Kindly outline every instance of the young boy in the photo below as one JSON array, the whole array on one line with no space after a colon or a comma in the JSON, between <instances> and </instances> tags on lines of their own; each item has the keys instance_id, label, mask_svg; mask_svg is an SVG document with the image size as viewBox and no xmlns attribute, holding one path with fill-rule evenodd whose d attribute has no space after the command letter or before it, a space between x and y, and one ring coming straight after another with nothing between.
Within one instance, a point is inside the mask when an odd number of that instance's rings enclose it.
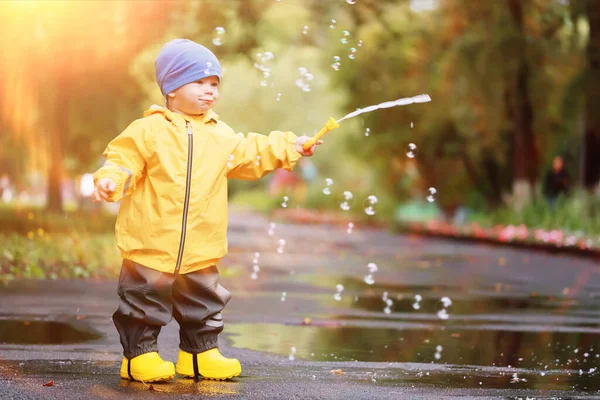
<instances>
[{"instance_id":1,"label":"young boy","mask_svg":"<svg viewBox=\"0 0 600 400\"><path fill-rule=\"evenodd\" d=\"M220 65L215 55L205 47L188 40L176 39L163 46L155 62L157 82L166 100L166 108L154 106L109 143L104 153L106 164L94 174L95 189L94 200L114 202L121 200L115 231L123 262L118 285L119 306L113 317L124 351L120 372L122 378L148 382L170 380L177 373L186 377L214 379L228 379L242 374L239 360L226 358L219 354L217 336L223 329L222 310L231 298L230 293L219 284L218 262L227 252L227 178L258 179L277 168L291 170L302 156L312 156L315 146L305 151L303 145L309 137L296 137L293 133L276 131L267 136L251 133L246 136L237 134L212 111L219 94ZM157 351L157 338L162 326L166 325L174 317L180 325L180 348L176 365L161 359Z\"/></svg>"}]
</instances>

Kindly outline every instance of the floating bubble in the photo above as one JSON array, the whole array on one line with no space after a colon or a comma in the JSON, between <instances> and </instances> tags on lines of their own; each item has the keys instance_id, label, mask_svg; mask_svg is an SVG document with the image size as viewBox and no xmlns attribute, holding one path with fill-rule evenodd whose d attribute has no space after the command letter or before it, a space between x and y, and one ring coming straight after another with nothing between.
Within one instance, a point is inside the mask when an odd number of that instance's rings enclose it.
<instances>
[{"instance_id":1,"label":"floating bubble","mask_svg":"<svg viewBox=\"0 0 600 400\"><path fill-rule=\"evenodd\" d=\"M257 272L256 273L260 271L260 269L259 265L255 264L254 266L253 264L253 272Z\"/></svg>"},{"instance_id":2,"label":"floating bubble","mask_svg":"<svg viewBox=\"0 0 600 400\"><path fill-rule=\"evenodd\" d=\"M341 301L342 299L341 293L339 292L335 294L333 295L335 296L333 296L336 301Z\"/></svg>"},{"instance_id":3,"label":"floating bubble","mask_svg":"<svg viewBox=\"0 0 600 400\"><path fill-rule=\"evenodd\" d=\"M253 262L255 264L259 263L258 262L258 260L260 256L260 253L259 252L255 252Z\"/></svg>"},{"instance_id":4,"label":"floating bubble","mask_svg":"<svg viewBox=\"0 0 600 400\"><path fill-rule=\"evenodd\" d=\"M373 274L369 274L365 276L364 281L366 283L370 285L374 284L375 281L372 275Z\"/></svg>"},{"instance_id":5,"label":"floating bubble","mask_svg":"<svg viewBox=\"0 0 600 400\"><path fill-rule=\"evenodd\" d=\"M282 292L281 301L284 302L286 298L287 293L286 292Z\"/></svg>"},{"instance_id":6,"label":"floating bubble","mask_svg":"<svg viewBox=\"0 0 600 400\"><path fill-rule=\"evenodd\" d=\"M333 61L335 62L331 64L333 65L331 65L334 70L338 71L341 65L341 63L339 62Z\"/></svg>"},{"instance_id":7,"label":"floating bubble","mask_svg":"<svg viewBox=\"0 0 600 400\"><path fill-rule=\"evenodd\" d=\"M393 301L392 300L388 298L388 299L385 300L386 305L389 307L391 307L393 305Z\"/></svg>"},{"instance_id":8,"label":"floating bubble","mask_svg":"<svg viewBox=\"0 0 600 400\"><path fill-rule=\"evenodd\" d=\"M445 296L441 298L440 301L445 309L451 306L452 304L452 302L450 298Z\"/></svg>"},{"instance_id":9,"label":"floating bubble","mask_svg":"<svg viewBox=\"0 0 600 400\"><path fill-rule=\"evenodd\" d=\"M269 236L273 236L274 234L275 229L276 225L274 222L271 222L269 226L268 234Z\"/></svg>"},{"instance_id":10,"label":"floating bubble","mask_svg":"<svg viewBox=\"0 0 600 400\"><path fill-rule=\"evenodd\" d=\"M344 191L342 195L342 197L340 201L340 208L345 211L346 211L350 210L354 202L354 198L353 194L349 191Z\"/></svg>"},{"instance_id":11,"label":"floating bubble","mask_svg":"<svg viewBox=\"0 0 600 400\"><path fill-rule=\"evenodd\" d=\"M421 306L420 303L422 300L422 296L418 294L414 296L414 298L415 302L413 303L412 308L416 310L420 309Z\"/></svg>"},{"instance_id":12,"label":"floating bubble","mask_svg":"<svg viewBox=\"0 0 600 400\"><path fill-rule=\"evenodd\" d=\"M391 315L391 311L390 307L385 307L383 311L384 311L384 313L389 315L390 313Z\"/></svg>"},{"instance_id":13,"label":"floating bubble","mask_svg":"<svg viewBox=\"0 0 600 400\"><path fill-rule=\"evenodd\" d=\"M305 36L308 32L309 27L306 25L304 25L303 30L302 34L303 33Z\"/></svg>"},{"instance_id":14,"label":"floating bubble","mask_svg":"<svg viewBox=\"0 0 600 400\"><path fill-rule=\"evenodd\" d=\"M435 188L431 187L428 190L428 192L427 201L430 202L430 203L435 201L437 196L437 191Z\"/></svg>"},{"instance_id":15,"label":"floating bubble","mask_svg":"<svg viewBox=\"0 0 600 400\"><path fill-rule=\"evenodd\" d=\"M415 157L417 153L417 146L413 143L409 143L406 148L405 152L406 152L407 157L412 158L410 159L415 158Z\"/></svg>"},{"instance_id":16,"label":"floating bubble","mask_svg":"<svg viewBox=\"0 0 600 400\"><path fill-rule=\"evenodd\" d=\"M300 67L299 70L301 76L296 81L296 85L300 88L305 92L310 92L311 90L310 83L314 78L314 76L310 73L309 73L307 69L303 67Z\"/></svg>"},{"instance_id":17,"label":"floating bubble","mask_svg":"<svg viewBox=\"0 0 600 400\"><path fill-rule=\"evenodd\" d=\"M344 286L342 284L338 284L336 285L336 289L338 292L342 292L344 290Z\"/></svg>"},{"instance_id":18,"label":"floating bubble","mask_svg":"<svg viewBox=\"0 0 600 400\"><path fill-rule=\"evenodd\" d=\"M335 28L336 24L337 21L334 19L331 20L330 28L333 29Z\"/></svg>"},{"instance_id":19,"label":"floating bubble","mask_svg":"<svg viewBox=\"0 0 600 400\"><path fill-rule=\"evenodd\" d=\"M233 169L233 162L235 158L233 154L230 154L227 159L227 167L231 169L232 167Z\"/></svg>"},{"instance_id":20,"label":"floating bubble","mask_svg":"<svg viewBox=\"0 0 600 400\"><path fill-rule=\"evenodd\" d=\"M287 201L288 203L289 199L288 196L284 196L283 199L283 201L281 205L283 208L287 208L288 206Z\"/></svg>"},{"instance_id":21,"label":"floating bubble","mask_svg":"<svg viewBox=\"0 0 600 400\"><path fill-rule=\"evenodd\" d=\"M327 187L323 189L323 193L326 195L331 195L331 191L329 187L330 186L332 186L334 182L333 181L331 178L327 178L326 177L325 182L327 186Z\"/></svg>"},{"instance_id":22,"label":"floating bubble","mask_svg":"<svg viewBox=\"0 0 600 400\"><path fill-rule=\"evenodd\" d=\"M353 230L354 226L355 225L351 222L349 222L348 225L346 232L349 234L351 234Z\"/></svg>"},{"instance_id":23,"label":"floating bubble","mask_svg":"<svg viewBox=\"0 0 600 400\"><path fill-rule=\"evenodd\" d=\"M366 214L371 216L376 214L376 205L378 201L377 197L373 195L369 195L363 204L363 209Z\"/></svg>"},{"instance_id":24,"label":"floating bubble","mask_svg":"<svg viewBox=\"0 0 600 400\"><path fill-rule=\"evenodd\" d=\"M361 40L359 40L357 44L358 47L362 47L362 45L363 41Z\"/></svg>"},{"instance_id":25,"label":"floating bubble","mask_svg":"<svg viewBox=\"0 0 600 400\"><path fill-rule=\"evenodd\" d=\"M253 272L251 276L252 281L253 280L257 280L258 276L257 272Z\"/></svg>"},{"instance_id":26,"label":"floating bubble","mask_svg":"<svg viewBox=\"0 0 600 400\"><path fill-rule=\"evenodd\" d=\"M262 80L260 84L261 84L262 87L264 87L268 86L268 81L264 80Z\"/></svg>"},{"instance_id":27,"label":"floating bubble","mask_svg":"<svg viewBox=\"0 0 600 400\"><path fill-rule=\"evenodd\" d=\"M223 44L223 38L226 32L225 28L221 27L218 27L214 29L212 43L217 46L219 46Z\"/></svg>"},{"instance_id":28,"label":"floating bubble","mask_svg":"<svg viewBox=\"0 0 600 400\"><path fill-rule=\"evenodd\" d=\"M355 4L356 4L357 0L346 0L347 3L352 5Z\"/></svg>"},{"instance_id":29,"label":"floating bubble","mask_svg":"<svg viewBox=\"0 0 600 400\"><path fill-rule=\"evenodd\" d=\"M374 273L378 271L378 268L376 264L374 263L368 263L367 268L370 274Z\"/></svg>"},{"instance_id":30,"label":"floating bubble","mask_svg":"<svg viewBox=\"0 0 600 400\"><path fill-rule=\"evenodd\" d=\"M414 128L414 124L412 121L410 124L411 129L412 128Z\"/></svg>"},{"instance_id":31,"label":"floating bubble","mask_svg":"<svg viewBox=\"0 0 600 400\"><path fill-rule=\"evenodd\" d=\"M341 43L346 44L348 43L348 39L349 39L351 35L349 31L345 30L344 29L343 34L342 32L343 36L341 39Z\"/></svg>"},{"instance_id":32,"label":"floating bubble","mask_svg":"<svg viewBox=\"0 0 600 400\"><path fill-rule=\"evenodd\" d=\"M296 349L295 347L291 347L290 351L290 355L288 357L290 361L293 361L295 359Z\"/></svg>"},{"instance_id":33,"label":"floating bubble","mask_svg":"<svg viewBox=\"0 0 600 400\"><path fill-rule=\"evenodd\" d=\"M284 239L280 239L279 242L279 247L277 248L277 252L280 254L284 253L286 242Z\"/></svg>"},{"instance_id":34,"label":"floating bubble","mask_svg":"<svg viewBox=\"0 0 600 400\"><path fill-rule=\"evenodd\" d=\"M257 166L260 165L261 156L259 155L257 155L256 158L255 163Z\"/></svg>"},{"instance_id":35,"label":"floating bubble","mask_svg":"<svg viewBox=\"0 0 600 400\"><path fill-rule=\"evenodd\" d=\"M278 101L278 103L281 99L281 95L283 94L279 93L277 95L276 101Z\"/></svg>"},{"instance_id":36,"label":"floating bubble","mask_svg":"<svg viewBox=\"0 0 600 400\"><path fill-rule=\"evenodd\" d=\"M382 295L382 300L385 301L388 299L388 292L386 291L384 291Z\"/></svg>"},{"instance_id":37,"label":"floating bubble","mask_svg":"<svg viewBox=\"0 0 600 400\"><path fill-rule=\"evenodd\" d=\"M357 49L353 47L349 49L348 59L355 59L356 57Z\"/></svg>"},{"instance_id":38,"label":"floating bubble","mask_svg":"<svg viewBox=\"0 0 600 400\"><path fill-rule=\"evenodd\" d=\"M366 128L365 132L365 136L367 136L367 138L370 134L370 128Z\"/></svg>"}]
</instances>

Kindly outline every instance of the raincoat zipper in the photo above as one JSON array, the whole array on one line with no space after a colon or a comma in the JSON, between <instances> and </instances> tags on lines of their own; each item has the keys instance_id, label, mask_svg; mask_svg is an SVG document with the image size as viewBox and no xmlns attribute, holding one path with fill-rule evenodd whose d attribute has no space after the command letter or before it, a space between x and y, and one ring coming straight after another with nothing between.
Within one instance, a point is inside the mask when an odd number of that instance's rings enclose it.
<instances>
[{"instance_id":1,"label":"raincoat zipper","mask_svg":"<svg viewBox=\"0 0 600 400\"><path fill-rule=\"evenodd\" d=\"M186 125L188 140L188 156L187 169L186 184L185 197L182 221L182 225L180 243L177 261L175 271L175 275L179 272L182 260L185 242L186 234L187 219L189 204L190 191L192 167L193 155L193 131L190 122L186 120Z\"/></svg>"}]
</instances>

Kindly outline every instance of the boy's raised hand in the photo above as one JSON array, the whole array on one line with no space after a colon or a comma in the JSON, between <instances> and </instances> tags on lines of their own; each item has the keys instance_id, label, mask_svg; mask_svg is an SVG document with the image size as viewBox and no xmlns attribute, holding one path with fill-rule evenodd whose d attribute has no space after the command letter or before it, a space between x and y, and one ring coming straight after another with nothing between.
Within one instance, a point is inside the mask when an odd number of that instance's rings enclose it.
<instances>
[{"instance_id":1,"label":"boy's raised hand","mask_svg":"<svg viewBox=\"0 0 600 400\"><path fill-rule=\"evenodd\" d=\"M116 185L115 181L109 178L100 178L96 183L95 190L92 196L93 201L98 202L103 200L107 201L110 195L115 191Z\"/></svg>"},{"instance_id":2,"label":"boy's raised hand","mask_svg":"<svg viewBox=\"0 0 600 400\"><path fill-rule=\"evenodd\" d=\"M314 145L309 148L308 150L304 150L303 146L305 142L306 142L311 139L311 137L305 136L299 136L294 144L296 151L297 151L303 156L311 156L313 155L317 145L319 145L323 143L323 141L321 140L316 141Z\"/></svg>"}]
</instances>

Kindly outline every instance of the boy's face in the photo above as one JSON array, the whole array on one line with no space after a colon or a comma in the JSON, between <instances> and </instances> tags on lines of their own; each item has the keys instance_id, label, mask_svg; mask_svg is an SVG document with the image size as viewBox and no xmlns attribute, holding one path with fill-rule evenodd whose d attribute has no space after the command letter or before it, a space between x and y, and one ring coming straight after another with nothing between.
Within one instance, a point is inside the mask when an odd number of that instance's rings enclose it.
<instances>
[{"instance_id":1,"label":"boy's face","mask_svg":"<svg viewBox=\"0 0 600 400\"><path fill-rule=\"evenodd\" d=\"M173 111L190 115L197 115L204 114L214 106L219 94L218 90L219 80L216 76L210 76L185 85L175 90L167 95L168 99L168 108Z\"/></svg>"}]
</instances>

